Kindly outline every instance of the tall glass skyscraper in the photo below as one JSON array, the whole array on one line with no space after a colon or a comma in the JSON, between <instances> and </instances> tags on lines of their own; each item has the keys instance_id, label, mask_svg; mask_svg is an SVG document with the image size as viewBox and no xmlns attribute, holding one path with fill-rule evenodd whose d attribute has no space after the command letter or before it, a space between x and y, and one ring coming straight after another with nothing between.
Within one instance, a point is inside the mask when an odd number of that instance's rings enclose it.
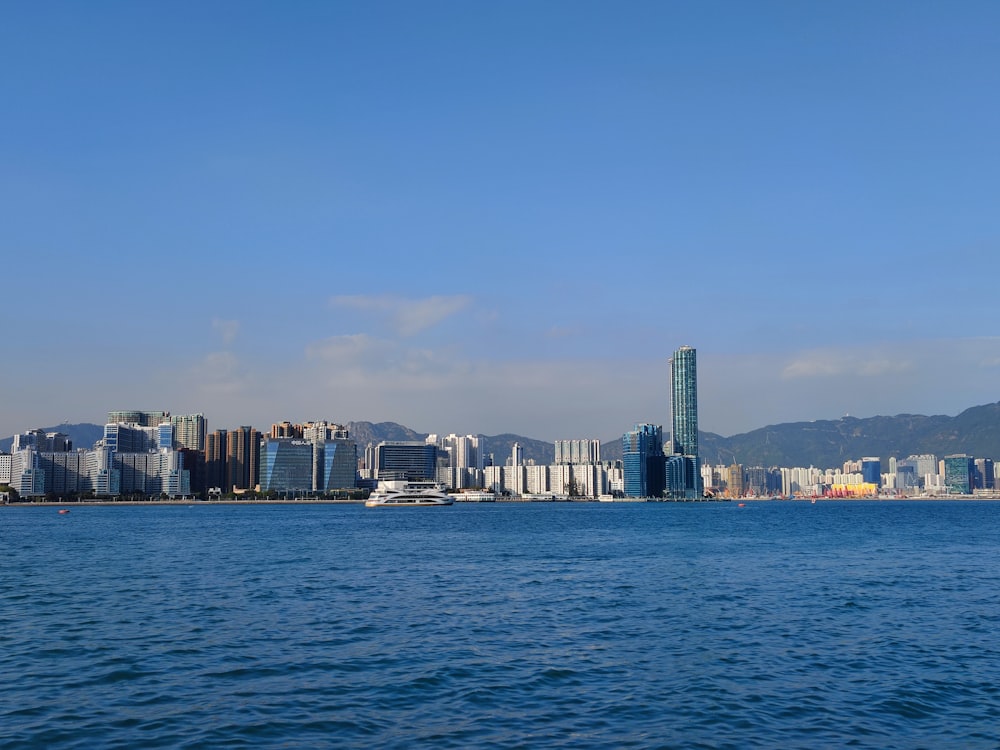
<instances>
[{"instance_id":1,"label":"tall glass skyscraper","mask_svg":"<svg viewBox=\"0 0 1000 750\"><path fill-rule=\"evenodd\" d=\"M696 350L688 346L684 346L675 351L669 361L671 388L672 440L673 454L698 456L698 419Z\"/></svg>"},{"instance_id":2,"label":"tall glass skyscraper","mask_svg":"<svg viewBox=\"0 0 1000 750\"><path fill-rule=\"evenodd\" d=\"M670 401L672 422L671 441L672 454L686 457L687 463L685 494L692 496L700 495L700 469L698 457L698 418L696 350L689 346L681 346L669 360L670 380Z\"/></svg>"}]
</instances>

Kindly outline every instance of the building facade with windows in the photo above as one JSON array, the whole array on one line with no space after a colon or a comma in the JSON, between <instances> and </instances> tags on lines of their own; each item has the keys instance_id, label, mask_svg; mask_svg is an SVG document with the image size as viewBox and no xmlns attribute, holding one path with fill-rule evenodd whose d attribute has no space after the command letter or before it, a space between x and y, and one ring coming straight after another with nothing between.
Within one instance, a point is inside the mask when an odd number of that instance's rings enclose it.
<instances>
[{"instance_id":1,"label":"building facade with windows","mask_svg":"<svg viewBox=\"0 0 1000 750\"><path fill-rule=\"evenodd\" d=\"M661 497L666 487L666 463L663 449L662 426L645 423L635 425L634 429L623 434L623 455L622 462L624 478L624 495L630 497Z\"/></svg>"},{"instance_id":2,"label":"building facade with windows","mask_svg":"<svg viewBox=\"0 0 1000 750\"><path fill-rule=\"evenodd\" d=\"M684 495L688 497L700 496L702 491L699 457L698 432L697 359L696 350L689 346L682 346L674 352L669 361L671 427L670 452L674 455L683 456L686 462Z\"/></svg>"},{"instance_id":3,"label":"building facade with windows","mask_svg":"<svg viewBox=\"0 0 1000 750\"><path fill-rule=\"evenodd\" d=\"M265 440L261 443L259 453L260 479L259 483L261 491L296 492L312 492L314 488L314 446L312 442L296 438L275 438Z\"/></svg>"},{"instance_id":4,"label":"building facade with windows","mask_svg":"<svg viewBox=\"0 0 1000 750\"><path fill-rule=\"evenodd\" d=\"M411 481L420 480L437 480L437 446L426 442L406 441L384 441L375 446L375 479L403 479Z\"/></svg>"}]
</instances>

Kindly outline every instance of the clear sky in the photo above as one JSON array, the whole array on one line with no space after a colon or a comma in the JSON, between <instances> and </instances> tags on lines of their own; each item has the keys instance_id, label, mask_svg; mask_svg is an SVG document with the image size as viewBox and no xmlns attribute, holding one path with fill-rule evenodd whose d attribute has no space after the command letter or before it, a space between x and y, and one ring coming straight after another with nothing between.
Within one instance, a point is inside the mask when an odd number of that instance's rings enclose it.
<instances>
[{"instance_id":1,"label":"clear sky","mask_svg":"<svg viewBox=\"0 0 1000 750\"><path fill-rule=\"evenodd\" d=\"M615 437L639 422L668 423L667 357L682 344L698 348L701 429L730 435L777 422L900 413L948 414L1000 399L997 260L1000 240L1000 2L721 2L453 1L389 2L73 2L5 2L0 37L0 198L5 358L0 373L0 435L65 421L102 422L109 408L205 412L210 429L312 419L397 421L424 432L514 432L539 438Z\"/></svg>"}]
</instances>

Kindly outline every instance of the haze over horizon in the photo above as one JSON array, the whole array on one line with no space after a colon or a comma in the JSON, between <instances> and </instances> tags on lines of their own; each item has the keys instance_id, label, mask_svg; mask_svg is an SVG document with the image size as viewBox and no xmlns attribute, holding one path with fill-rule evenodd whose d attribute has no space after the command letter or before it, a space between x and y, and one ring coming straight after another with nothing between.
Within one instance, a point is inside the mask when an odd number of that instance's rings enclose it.
<instances>
[{"instance_id":1,"label":"haze over horizon","mask_svg":"<svg viewBox=\"0 0 1000 750\"><path fill-rule=\"evenodd\" d=\"M545 439L617 436L637 422L669 423L667 357L682 344L698 349L700 429L728 436L776 423L906 413L950 415L999 400L1000 336L988 272L1000 248L999 142L1000 4L972 1L959 4L737 2L357 3L10 3L0 35L5 110L0 173L6 349L0 436L61 422L100 422L112 408L204 412L211 429L288 420L393 421L426 433L514 433Z\"/></svg>"}]
</instances>

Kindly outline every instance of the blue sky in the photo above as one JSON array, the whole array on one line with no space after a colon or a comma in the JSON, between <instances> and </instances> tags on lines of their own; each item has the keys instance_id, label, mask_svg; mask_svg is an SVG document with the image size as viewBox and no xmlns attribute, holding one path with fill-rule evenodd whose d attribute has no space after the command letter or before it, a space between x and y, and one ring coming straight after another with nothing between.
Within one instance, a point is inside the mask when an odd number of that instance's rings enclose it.
<instances>
[{"instance_id":1,"label":"blue sky","mask_svg":"<svg viewBox=\"0 0 1000 750\"><path fill-rule=\"evenodd\" d=\"M1000 51L1000 4L993 2L456 2L13 2L0 32L0 208L7 364L0 373L2 435L66 420L100 422L109 408L204 412L211 428L310 419L396 421L425 432L515 432L540 438L613 437L639 421L668 422L666 357L681 344L698 348L701 428L727 435L782 421L903 413L946 413L1000 399L1000 345L994 272L1000 241Z\"/></svg>"}]
</instances>

